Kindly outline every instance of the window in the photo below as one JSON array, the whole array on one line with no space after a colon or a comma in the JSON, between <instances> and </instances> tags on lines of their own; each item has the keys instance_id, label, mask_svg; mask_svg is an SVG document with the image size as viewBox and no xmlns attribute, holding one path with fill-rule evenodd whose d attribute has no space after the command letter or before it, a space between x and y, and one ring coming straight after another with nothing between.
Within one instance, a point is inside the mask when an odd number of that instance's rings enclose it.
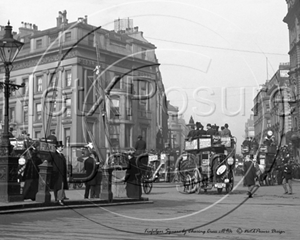
<instances>
[{"instance_id":1,"label":"window","mask_svg":"<svg viewBox=\"0 0 300 240\"><path fill-rule=\"evenodd\" d=\"M3 119L3 110L4 109L0 108L0 125L2 123Z\"/></svg>"},{"instance_id":2,"label":"window","mask_svg":"<svg viewBox=\"0 0 300 240\"><path fill-rule=\"evenodd\" d=\"M36 39L36 49L41 49L42 47L42 39L38 39L37 41Z\"/></svg>"},{"instance_id":3,"label":"window","mask_svg":"<svg viewBox=\"0 0 300 240\"><path fill-rule=\"evenodd\" d=\"M42 119L42 104L41 103L37 103L36 106L36 119L37 121L41 121Z\"/></svg>"},{"instance_id":4,"label":"window","mask_svg":"<svg viewBox=\"0 0 300 240\"><path fill-rule=\"evenodd\" d=\"M142 59L144 59L145 61L146 57L146 53L147 49L142 48L141 51L141 55Z\"/></svg>"},{"instance_id":5,"label":"window","mask_svg":"<svg viewBox=\"0 0 300 240\"><path fill-rule=\"evenodd\" d=\"M9 121L11 122L15 122L15 107L10 107L9 110Z\"/></svg>"},{"instance_id":6,"label":"window","mask_svg":"<svg viewBox=\"0 0 300 240\"><path fill-rule=\"evenodd\" d=\"M49 81L49 88L52 88L56 86L57 77L55 72L53 73L51 73L51 77Z\"/></svg>"},{"instance_id":7,"label":"window","mask_svg":"<svg viewBox=\"0 0 300 240\"><path fill-rule=\"evenodd\" d=\"M139 96L146 96L146 86L147 82L142 80L140 80L138 81L139 89ZM143 99L139 101L140 105L143 105L143 107L146 107L147 102L146 99Z\"/></svg>"},{"instance_id":8,"label":"window","mask_svg":"<svg viewBox=\"0 0 300 240\"><path fill-rule=\"evenodd\" d=\"M34 139L40 139L41 137L41 131L35 131L34 137L36 138Z\"/></svg>"},{"instance_id":9,"label":"window","mask_svg":"<svg viewBox=\"0 0 300 240\"><path fill-rule=\"evenodd\" d=\"M65 73L65 87L70 87L72 83L72 77L71 70L66 70Z\"/></svg>"},{"instance_id":10,"label":"window","mask_svg":"<svg viewBox=\"0 0 300 240\"><path fill-rule=\"evenodd\" d=\"M65 101L66 108L65 113L65 117L71 117L71 98L67 98Z\"/></svg>"},{"instance_id":11,"label":"window","mask_svg":"<svg viewBox=\"0 0 300 240\"><path fill-rule=\"evenodd\" d=\"M65 128L64 131L64 142L65 146L67 146L68 147L70 143L70 140L71 132L70 128Z\"/></svg>"},{"instance_id":12,"label":"window","mask_svg":"<svg viewBox=\"0 0 300 240\"><path fill-rule=\"evenodd\" d=\"M110 119L118 119L120 115L119 110L119 98L117 97L115 97L111 99L110 106Z\"/></svg>"},{"instance_id":13,"label":"window","mask_svg":"<svg viewBox=\"0 0 300 240\"><path fill-rule=\"evenodd\" d=\"M119 147L119 135L120 129L118 125L110 125L109 128L110 143L112 147L117 148L115 147Z\"/></svg>"},{"instance_id":14,"label":"window","mask_svg":"<svg viewBox=\"0 0 300 240\"><path fill-rule=\"evenodd\" d=\"M118 81L117 82L114 86L113 89L114 87L114 91L116 89L120 89L121 85L121 83L122 79ZM115 78L120 77L120 75L116 74L115 73Z\"/></svg>"},{"instance_id":15,"label":"window","mask_svg":"<svg viewBox=\"0 0 300 240\"><path fill-rule=\"evenodd\" d=\"M67 32L66 34L65 32L65 41L68 42L66 41L71 41L71 32Z\"/></svg>"},{"instance_id":16,"label":"window","mask_svg":"<svg viewBox=\"0 0 300 240\"><path fill-rule=\"evenodd\" d=\"M88 44L89 46L93 46L94 44L94 34L90 34L88 37Z\"/></svg>"},{"instance_id":17,"label":"window","mask_svg":"<svg viewBox=\"0 0 300 240\"><path fill-rule=\"evenodd\" d=\"M29 85L29 79L28 78L24 78L23 81L25 83L25 87L22 88L23 94L24 96L26 94L29 88L28 83Z\"/></svg>"},{"instance_id":18,"label":"window","mask_svg":"<svg viewBox=\"0 0 300 240\"><path fill-rule=\"evenodd\" d=\"M42 92L42 86L43 80L42 76L37 76L36 89L37 92Z\"/></svg>"},{"instance_id":19,"label":"window","mask_svg":"<svg viewBox=\"0 0 300 240\"><path fill-rule=\"evenodd\" d=\"M23 121L24 123L28 123L28 106L24 106L23 109Z\"/></svg>"},{"instance_id":20,"label":"window","mask_svg":"<svg viewBox=\"0 0 300 240\"><path fill-rule=\"evenodd\" d=\"M131 147L131 139L132 141L131 132L131 125L125 125L125 147L127 148Z\"/></svg>"},{"instance_id":21,"label":"window","mask_svg":"<svg viewBox=\"0 0 300 240\"><path fill-rule=\"evenodd\" d=\"M131 119L132 113L132 101L129 97L127 98L126 99L126 119L129 120Z\"/></svg>"}]
</instances>

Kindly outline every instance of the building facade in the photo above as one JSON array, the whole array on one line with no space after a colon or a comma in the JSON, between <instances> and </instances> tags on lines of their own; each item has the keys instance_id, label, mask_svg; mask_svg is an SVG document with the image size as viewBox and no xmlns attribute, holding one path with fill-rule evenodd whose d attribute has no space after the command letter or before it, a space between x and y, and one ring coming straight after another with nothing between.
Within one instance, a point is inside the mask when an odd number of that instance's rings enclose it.
<instances>
[{"instance_id":1,"label":"building facade","mask_svg":"<svg viewBox=\"0 0 300 240\"><path fill-rule=\"evenodd\" d=\"M271 79L266 82L259 91L254 100L254 129L255 137L258 142L262 142L266 135L267 131L272 130L275 136L276 143L281 146L287 144L286 138L286 134L291 130L292 126L291 108L289 102L291 98L292 94L289 82L288 72L289 70L289 63L280 63L279 68Z\"/></svg>"},{"instance_id":2,"label":"building facade","mask_svg":"<svg viewBox=\"0 0 300 240\"><path fill-rule=\"evenodd\" d=\"M169 134L168 145L173 149L179 150L180 154L183 151L184 147L184 143L186 135L186 125L185 121L182 116L182 115L177 114L179 113L179 109L168 102L168 112L169 118L168 122Z\"/></svg>"},{"instance_id":3,"label":"building facade","mask_svg":"<svg viewBox=\"0 0 300 240\"><path fill-rule=\"evenodd\" d=\"M246 138L250 137L254 138L255 137L254 124L254 117L252 113L250 116L250 117L245 124L245 134L244 138L246 139Z\"/></svg>"},{"instance_id":4,"label":"building facade","mask_svg":"<svg viewBox=\"0 0 300 240\"><path fill-rule=\"evenodd\" d=\"M299 124L300 112L299 110L300 106L299 98L300 86L300 44L300 30L299 26L300 22L300 2L292 0L286 0L287 4L287 14L283 20L287 25L289 32L289 52L288 52L290 59L289 80L292 95L289 102L291 109L292 127L289 136L295 140L293 146L293 152L294 158L299 160L300 152L300 148L298 143L300 142L300 122Z\"/></svg>"},{"instance_id":5,"label":"building facade","mask_svg":"<svg viewBox=\"0 0 300 240\"><path fill-rule=\"evenodd\" d=\"M10 98L9 113L10 124L16 137L25 129L33 139L45 138L51 131L55 131L58 139L63 141L65 145L69 146L75 143L95 142L104 159L111 151L118 151L133 147L138 135L142 135L146 141L148 149L155 148L155 137L159 128L163 127L164 135L167 135L167 114L166 107L162 104L166 99L158 62L155 53L156 47L143 38L143 34L137 28L126 25L118 26L118 19L115 23L115 30L107 30L90 25L89 26L87 16L69 24L67 17L67 11L59 12L55 27L40 31L37 26L33 24L23 23L15 37L25 44L14 63L10 78L10 82L18 84L25 83L26 87L12 94ZM70 161L75 158L77 153L69 148L66 149ZM0 94L0 112L4 110L4 96ZM3 67L0 73L3 77ZM108 95L106 89L110 89Z\"/></svg>"}]
</instances>

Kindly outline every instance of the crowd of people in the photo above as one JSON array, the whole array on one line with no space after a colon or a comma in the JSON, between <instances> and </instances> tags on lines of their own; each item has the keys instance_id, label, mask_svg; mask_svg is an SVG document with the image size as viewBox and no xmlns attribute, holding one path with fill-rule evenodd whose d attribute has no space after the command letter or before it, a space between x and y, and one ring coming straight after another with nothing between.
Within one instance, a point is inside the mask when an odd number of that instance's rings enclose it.
<instances>
[{"instance_id":1,"label":"crowd of people","mask_svg":"<svg viewBox=\"0 0 300 240\"><path fill-rule=\"evenodd\" d=\"M215 136L226 137L232 137L231 131L229 130L229 126L227 123L220 127L222 128L219 131L219 126L218 126L215 124L213 125L209 123L206 126L206 130L204 130L204 126L199 122L196 122L196 129L193 125L191 128L192 128L189 132L187 136L188 141L189 140L193 140L191 139L196 138L205 135Z\"/></svg>"}]
</instances>

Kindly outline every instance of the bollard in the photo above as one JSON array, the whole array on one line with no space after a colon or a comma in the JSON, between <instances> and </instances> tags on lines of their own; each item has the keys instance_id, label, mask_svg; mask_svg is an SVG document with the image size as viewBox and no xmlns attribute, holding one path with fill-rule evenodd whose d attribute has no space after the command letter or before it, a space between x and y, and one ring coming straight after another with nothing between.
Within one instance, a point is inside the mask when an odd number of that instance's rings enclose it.
<instances>
[{"instance_id":1,"label":"bollard","mask_svg":"<svg viewBox=\"0 0 300 240\"><path fill-rule=\"evenodd\" d=\"M113 198L112 189L111 191L112 185L112 173L113 169L107 168L105 169L103 169L102 174L101 189L100 198L104 200L107 200L108 202L112 202Z\"/></svg>"},{"instance_id":2,"label":"bollard","mask_svg":"<svg viewBox=\"0 0 300 240\"><path fill-rule=\"evenodd\" d=\"M50 187L52 170L52 165L46 160L41 164L39 166L39 189L38 193L36 195L36 202L46 203L50 203L51 201Z\"/></svg>"}]
</instances>

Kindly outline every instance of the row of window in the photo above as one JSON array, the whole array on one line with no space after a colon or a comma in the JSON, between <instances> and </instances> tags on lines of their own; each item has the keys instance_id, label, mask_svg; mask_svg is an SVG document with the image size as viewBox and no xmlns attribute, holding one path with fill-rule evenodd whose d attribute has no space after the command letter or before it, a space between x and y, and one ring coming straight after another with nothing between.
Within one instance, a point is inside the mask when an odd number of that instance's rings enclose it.
<instances>
[{"instance_id":1,"label":"row of window","mask_svg":"<svg viewBox=\"0 0 300 240\"><path fill-rule=\"evenodd\" d=\"M36 49L42 49L43 47L43 39L36 39ZM71 41L72 37L71 32L67 32L65 33L65 37L64 41L67 42ZM51 43L55 41L58 37L58 33L57 35L50 36L50 41Z\"/></svg>"},{"instance_id":2,"label":"row of window","mask_svg":"<svg viewBox=\"0 0 300 240\"><path fill-rule=\"evenodd\" d=\"M43 75L40 75L36 77L34 85L34 92L36 93L40 93L44 90L43 87ZM71 69L65 71L63 85L64 88L70 88L72 85L72 76ZM23 81L25 83L25 87L19 90L20 91L12 92L11 95L12 97L15 96L22 94L24 95L28 93L29 82L28 78L24 78ZM56 76L53 76L51 80L52 82L51 86L55 86L56 78ZM9 81L13 84L16 84L15 80L13 80Z\"/></svg>"}]
</instances>

